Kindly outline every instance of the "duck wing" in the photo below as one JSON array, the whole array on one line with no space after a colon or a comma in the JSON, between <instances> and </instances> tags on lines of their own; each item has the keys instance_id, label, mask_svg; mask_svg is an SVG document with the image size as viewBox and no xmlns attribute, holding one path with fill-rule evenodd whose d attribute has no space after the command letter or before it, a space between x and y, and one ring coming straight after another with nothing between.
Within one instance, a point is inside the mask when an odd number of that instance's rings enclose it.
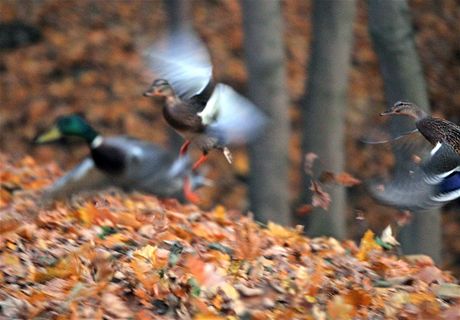
<instances>
[{"instance_id":1,"label":"duck wing","mask_svg":"<svg viewBox=\"0 0 460 320\"><path fill-rule=\"evenodd\" d=\"M444 143L438 143L425 158L425 159L420 165L406 166L405 170L398 171L390 181L386 183L380 183L372 182L369 189L374 198L381 202L395 207L413 210L422 210L441 206L447 202L460 197L460 157L451 145Z\"/></svg>"},{"instance_id":2,"label":"duck wing","mask_svg":"<svg viewBox=\"0 0 460 320\"><path fill-rule=\"evenodd\" d=\"M211 97L202 112L198 114L202 119L203 124L206 125L206 134L218 139L220 145L235 144L241 144L254 141L260 135L268 121L268 117L261 112L252 102L238 93L228 85L218 83Z\"/></svg>"},{"instance_id":3,"label":"duck wing","mask_svg":"<svg viewBox=\"0 0 460 320\"><path fill-rule=\"evenodd\" d=\"M124 172L119 175L114 175L110 177L112 184L128 191L136 190L157 195L163 197L179 197L182 191L183 183L185 177L191 174L191 161L188 156L176 158L169 152L160 146L144 141L124 136L119 136L115 137L107 138L107 143L124 151L126 164ZM203 180L201 176L197 175L192 177L192 181L199 181ZM198 187L203 185L196 185Z\"/></svg>"},{"instance_id":4,"label":"duck wing","mask_svg":"<svg viewBox=\"0 0 460 320\"><path fill-rule=\"evenodd\" d=\"M111 185L110 178L98 169L96 167L93 160L89 157L86 157L83 161L70 171L60 178L44 191L45 198L52 199L59 199L68 197L75 193L83 191L99 190L107 187Z\"/></svg>"},{"instance_id":5,"label":"duck wing","mask_svg":"<svg viewBox=\"0 0 460 320\"><path fill-rule=\"evenodd\" d=\"M156 176L167 168L169 163L173 160L171 155L166 150L159 146L151 143L126 136L108 137L104 139L104 145L112 150L117 150L117 154L123 154L123 158L124 170L119 174L111 175L113 182L121 186L134 184L148 177Z\"/></svg>"},{"instance_id":6,"label":"duck wing","mask_svg":"<svg viewBox=\"0 0 460 320\"><path fill-rule=\"evenodd\" d=\"M183 100L188 101L197 102L198 108L203 108L213 89L212 74L212 67L209 54L205 46L193 31L186 30L182 30L171 34L167 37L155 43L146 50L146 56L148 64L157 78L163 78L169 82L178 96Z\"/></svg>"}]
</instances>

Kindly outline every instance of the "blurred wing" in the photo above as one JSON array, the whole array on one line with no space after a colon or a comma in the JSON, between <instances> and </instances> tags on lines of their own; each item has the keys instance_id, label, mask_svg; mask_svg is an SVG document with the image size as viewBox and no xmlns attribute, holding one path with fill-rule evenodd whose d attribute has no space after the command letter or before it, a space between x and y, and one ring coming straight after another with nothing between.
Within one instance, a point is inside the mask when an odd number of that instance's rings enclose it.
<instances>
[{"instance_id":1,"label":"blurred wing","mask_svg":"<svg viewBox=\"0 0 460 320\"><path fill-rule=\"evenodd\" d=\"M400 208L418 210L441 206L446 202L460 197L460 157L450 145L438 143L432 150L420 166L407 166L403 169L397 172L390 182L386 183L371 183L370 190L375 199L383 203Z\"/></svg>"},{"instance_id":2,"label":"blurred wing","mask_svg":"<svg viewBox=\"0 0 460 320\"><path fill-rule=\"evenodd\" d=\"M372 196L378 201L386 205L392 206L400 209L421 210L442 205L432 200L431 197L435 192L436 186L426 183L424 179L425 177L424 173L419 167L418 170L406 172L406 174L401 173L392 177L392 180L388 182L378 182L374 181L368 184L368 188Z\"/></svg>"},{"instance_id":3,"label":"blurred wing","mask_svg":"<svg viewBox=\"0 0 460 320\"><path fill-rule=\"evenodd\" d=\"M181 194L184 176L188 173L191 168L191 160L187 157L182 157L177 159L169 152L160 146L144 141L122 136L108 138L106 142L124 149L127 159L127 167L122 175L111 176L111 180L114 185L129 191L135 190L153 194L164 197L175 197Z\"/></svg>"},{"instance_id":4,"label":"blurred wing","mask_svg":"<svg viewBox=\"0 0 460 320\"><path fill-rule=\"evenodd\" d=\"M381 124L373 124L372 127L365 130L365 134L360 138L361 141L368 144L378 144L396 141L406 136L418 131L413 121L404 117L394 117L389 121L387 121Z\"/></svg>"},{"instance_id":5,"label":"blurred wing","mask_svg":"<svg viewBox=\"0 0 460 320\"><path fill-rule=\"evenodd\" d=\"M439 182L443 179L455 172L460 170L460 156L454 149L451 145L444 143L439 143L432 149L430 153L430 157L421 165L427 176L426 180L428 183L435 184Z\"/></svg>"},{"instance_id":6,"label":"blurred wing","mask_svg":"<svg viewBox=\"0 0 460 320\"><path fill-rule=\"evenodd\" d=\"M168 81L172 86L177 95L183 100L187 100L200 93L204 90L212 78L212 67L208 51L194 32L190 31L181 31L172 34L161 41L157 42L147 49L146 56L150 67L157 78L162 78Z\"/></svg>"},{"instance_id":7,"label":"blurred wing","mask_svg":"<svg viewBox=\"0 0 460 320\"><path fill-rule=\"evenodd\" d=\"M92 159L90 158L85 158L80 164L66 174L45 190L45 196L54 199L67 197L75 193L82 191L98 190L110 186L110 179L96 168Z\"/></svg>"},{"instance_id":8,"label":"blurred wing","mask_svg":"<svg viewBox=\"0 0 460 320\"><path fill-rule=\"evenodd\" d=\"M229 86L222 84L218 84L215 89L214 92L204 110L199 114L202 118L203 123L207 125L207 134L217 138L221 144L225 145L230 144L241 144L250 142L256 139L260 134L267 123L267 118L254 104L244 97L239 94Z\"/></svg>"},{"instance_id":9,"label":"blurred wing","mask_svg":"<svg viewBox=\"0 0 460 320\"><path fill-rule=\"evenodd\" d=\"M174 159L166 150L159 146L151 143L126 136L116 136L116 137L105 138L105 143L121 150L125 154L126 168L123 174L111 176L112 181L117 185L127 188L129 186L134 186L142 182L165 173L167 169Z\"/></svg>"}]
</instances>

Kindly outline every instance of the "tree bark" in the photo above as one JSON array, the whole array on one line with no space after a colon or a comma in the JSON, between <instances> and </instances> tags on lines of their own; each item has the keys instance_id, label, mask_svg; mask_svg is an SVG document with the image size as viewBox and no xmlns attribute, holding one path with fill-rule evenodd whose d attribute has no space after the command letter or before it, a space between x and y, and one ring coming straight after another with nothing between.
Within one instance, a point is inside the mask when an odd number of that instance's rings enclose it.
<instances>
[{"instance_id":1,"label":"tree bark","mask_svg":"<svg viewBox=\"0 0 460 320\"><path fill-rule=\"evenodd\" d=\"M385 93L388 105L392 105L399 100L404 100L413 102L429 111L429 103L422 69L416 49L408 4L405 0L369 0L369 28L374 48L379 58L381 70L384 81ZM441 217L438 209L414 214L414 221L401 231L401 241L403 249L406 253L421 253L430 255L435 261L439 262L441 253ZM392 117L390 127L393 131L410 126L404 117ZM400 170L411 155L407 154L396 154L396 170Z\"/></svg>"},{"instance_id":2,"label":"tree bark","mask_svg":"<svg viewBox=\"0 0 460 320\"><path fill-rule=\"evenodd\" d=\"M168 19L169 29L171 31L177 31L181 29L191 28L192 23L191 22L191 0L164 0L165 5Z\"/></svg>"},{"instance_id":3,"label":"tree bark","mask_svg":"<svg viewBox=\"0 0 460 320\"><path fill-rule=\"evenodd\" d=\"M302 112L303 134L302 149L304 154L314 152L319 156L318 160L327 171L342 172L344 168L344 124L347 102L348 73L350 69L351 52L353 36L353 25L356 9L356 4L354 0L343 1L339 0L326 1L322 0L314 0L313 5L313 38L308 79L305 96L302 102ZM332 200L328 213L321 209L315 209L304 223L308 225L308 233L312 235L328 235L344 239L346 231L346 220L345 191L342 187L336 186L329 191ZM311 178L302 171L304 191L302 197L303 202L311 203L311 194L309 190Z\"/></svg>"},{"instance_id":4,"label":"tree bark","mask_svg":"<svg viewBox=\"0 0 460 320\"><path fill-rule=\"evenodd\" d=\"M182 30L188 30L192 28L191 5L191 0L163 0L165 7L167 15L168 23L168 33L174 33L178 32ZM179 150L184 142L183 138L178 135L175 131L168 127L169 133L169 144L171 149L175 150Z\"/></svg>"},{"instance_id":5,"label":"tree bark","mask_svg":"<svg viewBox=\"0 0 460 320\"><path fill-rule=\"evenodd\" d=\"M289 140L290 128L288 114L288 98L286 89L284 45L282 38L282 29L281 2L276 0L242 0L243 15L244 39L246 63L249 75L249 96L252 101L268 114L270 122L262 137L251 146L249 152L251 165L250 188L249 192L251 205L257 219L264 222L270 220L281 224L290 225L288 184L289 148Z\"/></svg>"}]
</instances>

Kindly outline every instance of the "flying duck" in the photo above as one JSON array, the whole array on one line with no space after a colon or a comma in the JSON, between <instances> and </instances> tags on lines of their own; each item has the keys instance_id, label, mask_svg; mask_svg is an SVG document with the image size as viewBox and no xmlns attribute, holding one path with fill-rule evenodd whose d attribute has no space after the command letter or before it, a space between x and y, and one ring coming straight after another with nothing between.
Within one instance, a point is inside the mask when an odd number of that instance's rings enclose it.
<instances>
[{"instance_id":1,"label":"flying duck","mask_svg":"<svg viewBox=\"0 0 460 320\"><path fill-rule=\"evenodd\" d=\"M180 150L180 155L185 155L190 144L194 144L202 151L202 155L193 166L193 170L197 169L207 158L209 151L216 149L222 152L229 163L233 160L228 145L235 145L247 143L253 141L263 129L267 118L254 104L227 85L214 81L212 73L212 67L208 51L195 34L190 31L180 31L169 36L166 40L156 43L148 49L147 58L151 69L157 78L153 82L151 86L144 92L144 96L154 97L162 102L165 121L186 140Z\"/></svg>"}]
</instances>

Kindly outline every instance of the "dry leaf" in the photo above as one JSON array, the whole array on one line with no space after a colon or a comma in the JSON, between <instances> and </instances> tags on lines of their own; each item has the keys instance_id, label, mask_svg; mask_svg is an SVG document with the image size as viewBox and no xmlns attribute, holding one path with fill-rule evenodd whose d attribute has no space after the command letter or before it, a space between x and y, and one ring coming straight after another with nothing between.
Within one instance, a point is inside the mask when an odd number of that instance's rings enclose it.
<instances>
[{"instance_id":1,"label":"dry leaf","mask_svg":"<svg viewBox=\"0 0 460 320\"><path fill-rule=\"evenodd\" d=\"M311 190L313 191L312 200L312 206L315 207L320 207L326 210L328 209L331 202L330 194L324 191L323 191L321 187L318 182L314 181L312 181L310 189Z\"/></svg>"}]
</instances>

